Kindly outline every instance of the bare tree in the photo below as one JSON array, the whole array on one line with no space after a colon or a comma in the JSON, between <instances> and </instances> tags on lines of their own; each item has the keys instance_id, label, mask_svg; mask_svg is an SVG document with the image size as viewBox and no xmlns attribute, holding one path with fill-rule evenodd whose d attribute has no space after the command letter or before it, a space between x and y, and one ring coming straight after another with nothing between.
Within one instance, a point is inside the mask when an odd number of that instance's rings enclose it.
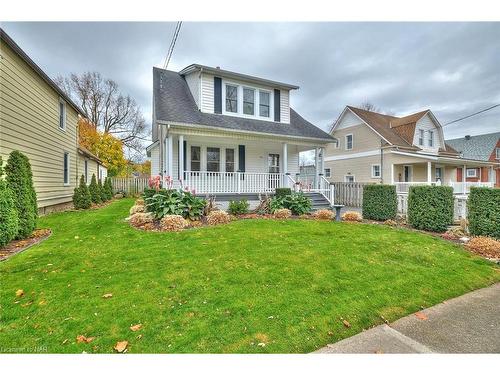
<instances>
[{"instance_id":1,"label":"bare tree","mask_svg":"<svg viewBox=\"0 0 500 375\"><path fill-rule=\"evenodd\" d=\"M380 112L380 109L372 103L368 101L364 101L360 106L360 108L368 111L375 112Z\"/></svg>"},{"instance_id":2,"label":"bare tree","mask_svg":"<svg viewBox=\"0 0 500 375\"><path fill-rule=\"evenodd\" d=\"M79 75L73 73L68 77L59 76L54 80L61 88L69 96L80 106L86 117L102 131L113 135L120 139L126 147L134 150L140 152L144 149L143 140L146 140L147 131L144 117L140 108L137 104L134 99L127 95L122 94L116 82L110 79L104 78L97 72L87 72Z\"/></svg>"}]
</instances>

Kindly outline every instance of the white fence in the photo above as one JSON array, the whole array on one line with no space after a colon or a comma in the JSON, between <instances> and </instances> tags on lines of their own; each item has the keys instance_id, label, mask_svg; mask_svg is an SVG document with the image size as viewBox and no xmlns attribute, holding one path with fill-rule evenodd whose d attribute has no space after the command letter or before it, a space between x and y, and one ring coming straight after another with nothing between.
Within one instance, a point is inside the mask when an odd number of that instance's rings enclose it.
<instances>
[{"instance_id":1,"label":"white fence","mask_svg":"<svg viewBox=\"0 0 500 375\"><path fill-rule=\"evenodd\" d=\"M465 195L458 195L454 197L454 211L453 220L458 221L461 219L467 219L467 201L468 197ZM397 209L398 213L403 215L407 215L408 209L408 194L397 194Z\"/></svg>"},{"instance_id":2,"label":"white fence","mask_svg":"<svg viewBox=\"0 0 500 375\"><path fill-rule=\"evenodd\" d=\"M131 195L141 194L145 191L143 190L148 187L149 178L117 177L112 177L111 180L113 188L114 193L121 192L125 192Z\"/></svg>"}]
</instances>

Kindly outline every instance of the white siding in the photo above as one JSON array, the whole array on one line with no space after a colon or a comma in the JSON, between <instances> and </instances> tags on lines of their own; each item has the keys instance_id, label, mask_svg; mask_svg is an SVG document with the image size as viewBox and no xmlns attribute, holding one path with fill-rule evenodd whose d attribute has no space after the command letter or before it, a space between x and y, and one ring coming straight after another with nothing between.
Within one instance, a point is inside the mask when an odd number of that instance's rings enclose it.
<instances>
[{"instance_id":1,"label":"white siding","mask_svg":"<svg viewBox=\"0 0 500 375\"><path fill-rule=\"evenodd\" d=\"M201 87L201 111L208 113L214 113L214 75L202 74Z\"/></svg>"},{"instance_id":2,"label":"white siding","mask_svg":"<svg viewBox=\"0 0 500 375\"><path fill-rule=\"evenodd\" d=\"M335 130L338 130L347 128L358 125L363 124L363 121L348 109L347 109L341 119Z\"/></svg>"},{"instance_id":3,"label":"white siding","mask_svg":"<svg viewBox=\"0 0 500 375\"><path fill-rule=\"evenodd\" d=\"M441 137L440 132L438 128L434 122L429 114L427 114L417 122L414 137L413 144L425 151L438 152L440 146L444 148L444 143ZM429 130L434 131L434 147L429 147L429 136L430 138ZM424 130L424 146L419 145L419 130Z\"/></svg>"},{"instance_id":4,"label":"white siding","mask_svg":"<svg viewBox=\"0 0 500 375\"><path fill-rule=\"evenodd\" d=\"M290 123L290 107L289 94L289 90L280 90L280 119L282 123Z\"/></svg>"},{"instance_id":5,"label":"white siding","mask_svg":"<svg viewBox=\"0 0 500 375\"><path fill-rule=\"evenodd\" d=\"M159 175L160 171L159 164L159 145L155 145L151 150L151 158L150 156L151 164L151 175L154 176Z\"/></svg>"},{"instance_id":6,"label":"white siding","mask_svg":"<svg viewBox=\"0 0 500 375\"><path fill-rule=\"evenodd\" d=\"M200 79L198 71L185 76L185 79L198 108L200 108Z\"/></svg>"}]
</instances>

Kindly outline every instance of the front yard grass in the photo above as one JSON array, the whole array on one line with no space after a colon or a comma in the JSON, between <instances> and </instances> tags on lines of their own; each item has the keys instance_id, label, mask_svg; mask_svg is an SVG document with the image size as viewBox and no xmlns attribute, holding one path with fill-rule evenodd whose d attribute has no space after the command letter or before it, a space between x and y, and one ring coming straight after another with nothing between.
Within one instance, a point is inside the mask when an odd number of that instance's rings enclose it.
<instances>
[{"instance_id":1,"label":"front yard grass","mask_svg":"<svg viewBox=\"0 0 500 375\"><path fill-rule=\"evenodd\" d=\"M215 352L234 353L309 352L387 320L391 321L420 309L500 280L500 268L443 240L427 235L380 225L323 222L308 220L240 220L227 225L189 230L177 233L143 232L130 227L124 220L133 201L124 199L98 210L52 214L41 219L39 226L52 228L54 234L44 242L0 264L0 352L21 352L36 348L50 352L112 352L116 341L128 340L131 353ZM77 335L96 338L88 343L76 343ZM142 330L134 332L128 327L142 323ZM15 297L18 289L24 290L24 297ZM350 323L350 329L343 324L343 319ZM110 292L112 298L102 298Z\"/></svg>"}]
</instances>

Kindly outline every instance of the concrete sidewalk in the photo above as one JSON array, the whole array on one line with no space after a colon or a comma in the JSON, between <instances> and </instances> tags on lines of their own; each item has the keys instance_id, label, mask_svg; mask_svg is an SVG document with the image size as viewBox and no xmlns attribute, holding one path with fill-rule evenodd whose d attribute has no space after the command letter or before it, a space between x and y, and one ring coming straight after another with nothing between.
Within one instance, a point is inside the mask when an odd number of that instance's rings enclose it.
<instances>
[{"instance_id":1,"label":"concrete sidewalk","mask_svg":"<svg viewBox=\"0 0 500 375\"><path fill-rule=\"evenodd\" d=\"M321 349L314 353L500 353L500 282L487 288L481 289L447 301L419 312L420 319L414 314L400 319L388 325L381 325Z\"/></svg>"}]
</instances>

